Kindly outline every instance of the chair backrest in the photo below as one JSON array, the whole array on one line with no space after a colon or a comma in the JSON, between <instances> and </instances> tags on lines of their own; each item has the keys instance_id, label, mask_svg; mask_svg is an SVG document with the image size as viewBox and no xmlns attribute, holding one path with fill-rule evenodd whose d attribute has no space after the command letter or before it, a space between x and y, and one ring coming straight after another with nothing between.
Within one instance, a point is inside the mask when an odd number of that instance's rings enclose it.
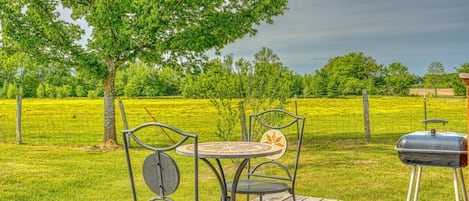
<instances>
[{"instance_id":1,"label":"chair backrest","mask_svg":"<svg viewBox=\"0 0 469 201\"><path fill-rule=\"evenodd\" d=\"M122 131L125 151L133 198L134 201L137 201L137 195L135 187L135 182L133 172L133 167L131 162L136 160L131 160L130 145L135 144L147 150L151 151L141 165L144 182L151 191L158 195L158 196L150 200L172 200L166 196L168 196L176 191L179 185L180 177L178 165L168 152L174 150L188 141L193 141L195 146L194 151L193 169L194 175L194 200L198 201L198 155L197 148L198 140L197 135L184 132L169 125L157 122L150 122L139 125L132 129L126 129ZM178 141L175 143L166 144L158 146L154 142L150 143L142 139L148 139L153 135L157 135L156 131L160 131L162 129L169 132L177 137ZM130 141L136 142L134 143L130 143ZM143 150L139 150L135 150L140 152Z\"/></svg>"},{"instance_id":2,"label":"chair backrest","mask_svg":"<svg viewBox=\"0 0 469 201\"><path fill-rule=\"evenodd\" d=\"M125 110L124 105L121 99L119 99L118 102L120 110L122 121L123 119L123 124L124 130L130 129L129 128L127 118ZM127 138L127 143L131 142L130 141L128 137ZM127 146L130 146L128 143Z\"/></svg>"},{"instance_id":3,"label":"chair backrest","mask_svg":"<svg viewBox=\"0 0 469 201\"><path fill-rule=\"evenodd\" d=\"M251 168L249 164L249 176L254 176L286 180L291 181L294 186L298 167L305 122L305 118L291 113L282 109L271 109L255 114L251 114L249 119L248 138L251 141L256 141L260 139L260 142L274 145L282 148L282 152L276 155L268 157L268 160L262 162ZM293 144L297 146L288 150L295 150L294 157L293 159L295 164L293 168L289 168L280 162L279 161L285 154L289 145L293 145ZM280 176L256 172L268 164L276 166L282 170L283 170L286 176ZM292 134L292 133L296 134L296 143L288 143L288 139L286 134Z\"/></svg>"},{"instance_id":4,"label":"chair backrest","mask_svg":"<svg viewBox=\"0 0 469 201\"><path fill-rule=\"evenodd\" d=\"M118 101L121 114L121 117L123 121L124 128L125 130L129 129L126 115L125 110L123 103L121 99L118 100Z\"/></svg>"}]
</instances>

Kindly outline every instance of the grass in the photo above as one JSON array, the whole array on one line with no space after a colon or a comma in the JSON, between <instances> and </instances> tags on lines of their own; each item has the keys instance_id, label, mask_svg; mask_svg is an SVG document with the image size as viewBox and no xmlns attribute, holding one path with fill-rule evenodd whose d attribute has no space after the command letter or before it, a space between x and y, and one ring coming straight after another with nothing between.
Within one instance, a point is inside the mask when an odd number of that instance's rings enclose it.
<instances>
[{"instance_id":1,"label":"grass","mask_svg":"<svg viewBox=\"0 0 469 201\"><path fill-rule=\"evenodd\" d=\"M0 188L2 200L62 200L68 198L79 200L98 200L102 198L109 200L120 197L113 189L124 189L125 183L124 178L116 177L125 173L122 168L115 168L119 163L123 162L118 152L99 152L77 148L58 147L50 146L22 146L6 144L2 146L6 150L1 156L0 160L2 164ZM92 192L102 190L102 195Z\"/></svg>"},{"instance_id":2,"label":"grass","mask_svg":"<svg viewBox=\"0 0 469 201\"><path fill-rule=\"evenodd\" d=\"M401 163L394 149L396 141L404 134L422 129L423 109L422 99L418 97L371 97L370 102L370 119L372 126L372 138L369 143L363 139L361 98L325 99L298 99L298 111L307 118L305 138L298 177L297 193L302 195L354 201L359 200L375 200L392 201L405 199L409 182L411 167ZM33 99L27 99L22 103L26 112L25 145L11 144L11 137L5 137L0 156L0 200L101 200L131 200L131 195L123 150L119 148L112 150L104 150L97 146L100 142L102 101L82 99L44 101ZM215 126L214 119L216 115L206 115L215 113L208 100L124 100L131 127L144 120L151 120L141 107L147 107L160 121L167 122L195 133L199 133L205 141L217 139L210 128ZM423 167L420 195L420 200L454 200L454 195L451 168ZM467 125L465 99L434 98L427 101L427 115L431 118L436 117L446 119L450 122L446 127L437 128L466 133ZM215 179L205 164L200 163L200 200L218 200L219 189ZM3 136L11 136L9 128L14 115L14 101L0 99L0 116L2 116ZM180 170L184 177L180 189L172 196L176 200L189 200L192 192L190 172L183 164ZM34 125L50 119L61 122L72 119L89 119L81 122L93 122L84 126L74 122L66 123L58 123L51 129L30 131ZM228 176L232 173L236 161L224 160ZM149 198L152 194L147 191L138 191L142 198ZM136 157L142 159L146 154L136 149ZM176 155L179 159L190 162L190 158ZM286 108L294 112L294 104L289 104ZM144 183L138 182L140 189L145 189ZM83 133L87 133L86 140L81 140ZM62 118L53 116L59 113ZM119 129L122 124L117 120ZM464 167L465 177L467 172Z\"/></svg>"},{"instance_id":3,"label":"grass","mask_svg":"<svg viewBox=\"0 0 469 201\"><path fill-rule=\"evenodd\" d=\"M107 201L130 200L131 196L123 152L121 149L110 151L101 151L90 148L76 147L41 146L2 144L3 151L0 157L0 200L65 200L94 200ZM352 140L348 141L339 141L325 145L317 143L307 143L303 152L299 173L297 194L315 197L322 197L346 200L403 200L406 196L411 167L402 164L393 150L393 145L389 144L371 143ZM454 196L450 169L444 168L424 167L420 195L421 200L453 200ZM205 164L201 163L200 196L202 200L217 200L218 187L215 180ZM190 196L193 191L191 185L184 183L174 196L175 200L190 200ZM190 172L182 166L181 171L185 177L184 181L191 181ZM234 164L226 160L227 172L233 172ZM151 194L146 191L138 191L141 197L149 198ZM138 189L145 189L140 181ZM141 159L145 154L137 154Z\"/></svg>"}]
</instances>

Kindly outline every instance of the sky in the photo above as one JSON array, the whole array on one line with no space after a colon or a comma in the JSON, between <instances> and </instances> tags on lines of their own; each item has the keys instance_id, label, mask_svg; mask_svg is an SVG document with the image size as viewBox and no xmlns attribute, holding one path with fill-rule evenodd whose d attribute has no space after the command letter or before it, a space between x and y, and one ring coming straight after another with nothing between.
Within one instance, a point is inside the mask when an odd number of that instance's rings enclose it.
<instances>
[{"instance_id":1,"label":"sky","mask_svg":"<svg viewBox=\"0 0 469 201\"><path fill-rule=\"evenodd\" d=\"M351 52L362 52L367 56L372 57L377 63L387 66L394 62L399 62L408 67L410 73L420 76L425 74L429 65L433 62L439 62L443 64L446 73L452 73L463 64L469 62L469 0L289 0L288 8L283 15L274 17L274 24L262 24L255 27L259 32L253 37L248 36L238 40L222 49L222 56L232 54L237 59L242 58L253 61L253 55L264 47L272 49L283 64L298 74L311 74L320 69L332 58L345 55ZM70 10L59 8L64 16L70 16ZM86 43L86 39L91 35L88 28L87 32L83 39L82 43ZM77 23L85 27L87 22L80 19ZM215 57L212 50L208 55Z\"/></svg>"},{"instance_id":2,"label":"sky","mask_svg":"<svg viewBox=\"0 0 469 201\"><path fill-rule=\"evenodd\" d=\"M362 52L367 56L372 57L377 63L387 66L394 62L399 62L408 67L410 73L421 76L425 74L429 65L436 61L443 64L446 73L452 73L464 63L469 63L469 0L463 0L302 0L290 0L288 4L289 9L281 16L274 17L274 24L262 24L256 27L258 33L253 37L247 37L238 40L222 49L222 55L233 54L235 58L253 59L253 55L264 47L272 49L282 63L293 71L300 74L313 73L321 68L332 58L345 55L351 52Z\"/></svg>"}]
</instances>

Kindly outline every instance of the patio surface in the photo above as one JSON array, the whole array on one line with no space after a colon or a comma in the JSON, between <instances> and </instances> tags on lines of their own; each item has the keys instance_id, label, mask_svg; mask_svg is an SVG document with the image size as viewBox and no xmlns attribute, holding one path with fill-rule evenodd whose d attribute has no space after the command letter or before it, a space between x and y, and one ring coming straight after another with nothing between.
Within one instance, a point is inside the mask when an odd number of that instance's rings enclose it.
<instances>
[{"instance_id":1,"label":"patio surface","mask_svg":"<svg viewBox=\"0 0 469 201\"><path fill-rule=\"evenodd\" d=\"M294 201L289 193L278 193L276 194L272 194L263 196L263 201ZM296 195L296 201L339 201L335 199L319 198L308 197L306 196ZM259 201L259 198L255 198L257 199L253 199L252 201Z\"/></svg>"}]
</instances>

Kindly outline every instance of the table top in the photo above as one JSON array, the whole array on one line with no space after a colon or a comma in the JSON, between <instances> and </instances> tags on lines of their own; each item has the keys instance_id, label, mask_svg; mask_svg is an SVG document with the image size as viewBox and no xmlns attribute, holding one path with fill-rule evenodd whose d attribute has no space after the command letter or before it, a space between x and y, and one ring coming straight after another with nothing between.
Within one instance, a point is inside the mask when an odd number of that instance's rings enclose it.
<instances>
[{"instance_id":1,"label":"table top","mask_svg":"<svg viewBox=\"0 0 469 201\"><path fill-rule=\"evenodd\" d=\"M198 144L198 157L201 158L251 158L264 156L268 156L280 153L282 150L280 147L262 143L257 142L231 141L226 142L207 142ZM194 156L194 144L187 144L189 145L184 145L177 148L176 151L179 154L189 156Z\"/></svg>"}]
</instances>

